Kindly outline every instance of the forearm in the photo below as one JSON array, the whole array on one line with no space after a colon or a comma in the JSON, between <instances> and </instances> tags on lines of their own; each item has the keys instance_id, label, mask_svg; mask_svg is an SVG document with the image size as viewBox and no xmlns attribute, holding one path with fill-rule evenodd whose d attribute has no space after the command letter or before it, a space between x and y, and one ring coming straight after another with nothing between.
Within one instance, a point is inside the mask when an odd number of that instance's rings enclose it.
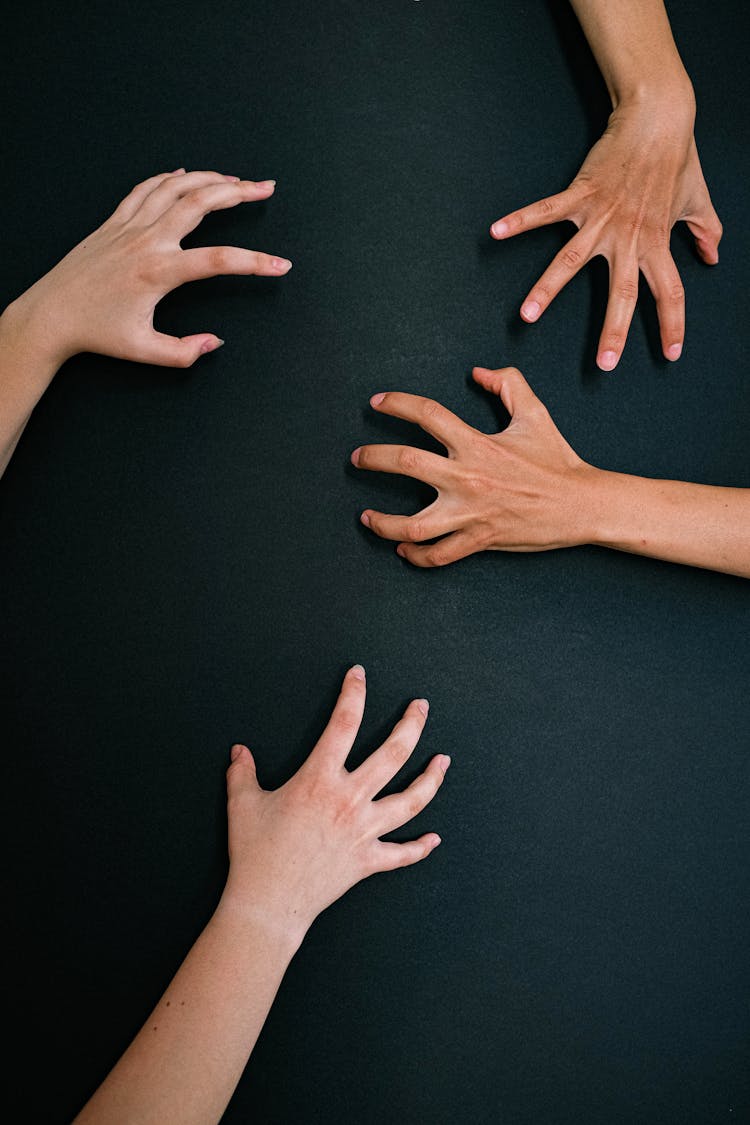
<instances>
[{"instance_id":1,"label":"forearm","mask_svg":"<svg viewBox=\"0 0 750 1125\"><path fill-rule=\"evenodd\" d=\"M300 942L261 915L250 914L223 901L182 965L140 1033L76 1119L76 1125L207 1125L220 1119L242 1073L264 1023L284 973Z\"/></svg>"},{"instance_id":2,"label":"forearm","mask_svg":"<svg viewBox=\"0 0 750 1125\"><path fill-rule=\"evenodd\" d=\"M623 102L640 101L663 93L675 97L694 112L692 88L674 41L663 0L570 0L607 85L614 108Z\"/></svg>"},{"instance_id":3,"label":"forearm","mask_svg":"<svg viewBox=\"0 0 750 1125\"><path fill-rule=\"evenodd\" d=\"M55 354L49 342L40 338L21 300L10 305L0 317L0 476L4 473L22 433L36 405L53 378L64 358Z\"/></svg>"},{"instance_id":4,"label":"forearm","mask_svg":"<svg viewBox=\"0 0 750 1125\"><path fill-rule=\"evenodd\" d=\"M595 470L590 482L588 509L592 529L586 538L591 543L619 550L750 578L750 489L709 486L668 480L652 479Z\"/></svg>"}]
</instances>

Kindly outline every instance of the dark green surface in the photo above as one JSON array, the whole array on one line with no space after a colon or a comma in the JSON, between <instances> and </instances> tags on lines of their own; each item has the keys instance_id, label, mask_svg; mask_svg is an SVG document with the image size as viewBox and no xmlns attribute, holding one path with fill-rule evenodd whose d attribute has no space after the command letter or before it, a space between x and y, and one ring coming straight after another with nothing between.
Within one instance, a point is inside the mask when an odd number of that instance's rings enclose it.
<instances>
[{"instance_id":1,"label":"dark green surface","mask_svg":"<svg viewBox=\"0 0 750 1125\"><path fill-rule=\"evenodd\" d=\"M372 392L392 388L432 394L475 424L493 429L500 414L466 380L472 363L520 365L580 455L607 468L750 487L747 292L747 10L738 2L672 4L676 34L699 93L698 148L726 234L718 270L702 267L682 234L672 240L689 299L686 353L677 367L660 360L652 303L643 300L618 372L602 377L592 365L607 289L602 262L571 284L535 328L518 322L518 304L567 234L556 227L498 246L485 233L493 218L566 184L607 117L604 89L567 5L476 0L301 0L183 3L23 5L6 24L0 67L5 111L1 299L10 299L106 216L135 181L178 164L279 181L274 201L211 217L196 236L289 255L296 265L286 280L222 279L183 288L160 308L160 326L177 332L216 331L228 344L188 373L142 368L91 356L69 363L39 407L0 488L4 811L21 949L8 967L13 1054L4 1117L43 1123L69 1119L125 1047L212 909L224 874L223 774L234 739L253 746L265 784L281 783L308 753L350 662L366 664L371 692L359 755L373 747L409 696L428 695L432 717L411 774L437 751L454 756L447 785L412 830L439 829L445 844L425 865L363 883L318 921L290 971L225 1121L430 1125L735 1122L748 1119L748 648L750 586L739 580L591 549L527 556L483 555L436 573L410 570L356 522L363 506L410 511L423 493L411 482L354 474L346 460L356 444L417 434L366 409Z\"/></svg>"}]
</instances>

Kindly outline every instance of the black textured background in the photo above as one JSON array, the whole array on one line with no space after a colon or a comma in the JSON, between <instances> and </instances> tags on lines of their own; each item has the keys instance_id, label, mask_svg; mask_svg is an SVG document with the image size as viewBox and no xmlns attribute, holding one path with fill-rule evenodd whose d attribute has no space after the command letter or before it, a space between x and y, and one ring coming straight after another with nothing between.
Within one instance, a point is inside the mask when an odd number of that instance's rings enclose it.
<instances>
[{"instance_id":1,"label":"black textured background","mask_svg":"<svg viewBox=\"0 0 750 1125\"><path fill-rule=\"evenodd\" d=\"M727 1L673 3L673 26L699 97L698 148L726 234L718 269L703 268L682 231L672 239L689 298L685 357L674 367L661 360L651 298L640 304L623 362L612 376L596 373L593 360L606 298L606 266L595 262L531 328L517 319L519 302L568 233L556 226L498 246L487 225L509 209L566 186L607 117L606 91L567 4L472 0L293 0L57 5L25 3L6 15L0 58L3 116L1 301L10 300L106 216L136 180L181 165L279 181L274 200L209 217L194 240L232 242L292 257L296 266L285 280L220 279L183 288L159 307L159 326L182 333L215 330L228 344L185 374L83 356L67 365L37 410L0 487L4 823L18 950L6 966L10 995L6 1120L56 1123L72 1116L126 1046L211 911L224 876L223 774L234 739L253 746L265 785L281 783L309 752L350 662L366 664L371 692L359 755L372 748L411 695L429 696L433 716L409 776L436 751L454 755L447 785L412 830L439 829L445 843L425 865L363 883L320 918L292 966L225 1121L428 1125L735 1122L750 1119L748 1092L748 583L590 548L532 556L488 554L435 573L411 570L356 522L363 506L412 511L423 490L408 481L355 473L346 463L356 444L419 434L368 411L369 395L390 388L431 394L478 426L495 428L500 413L466 381L471 365L520 365L579 454L607 468L750 487L747 294L748 6Z\"/></svg>"}]
</instances>

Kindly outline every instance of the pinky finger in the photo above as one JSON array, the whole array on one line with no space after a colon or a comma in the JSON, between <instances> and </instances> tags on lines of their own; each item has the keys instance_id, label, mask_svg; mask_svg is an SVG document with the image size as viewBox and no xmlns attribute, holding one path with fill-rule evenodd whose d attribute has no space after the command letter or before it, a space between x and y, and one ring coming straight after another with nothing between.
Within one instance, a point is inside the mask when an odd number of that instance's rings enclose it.
<instances>
[{"instance_id":1,"label":"pinky finger","mask_svg":"<svg viewBox=\"0 0 750 1125\"><path fill-rule=\"evenodd\" d=\"M663 354L668 360L675 361L681 356L684 341L685 327L685 302L684 291L677 268L670 255L666 255L665 259L653 265L642 261L641 268L656 302Z\"/></svg>"},{"instance_id":2,"label":"pinky finger","mask_svg":"<svg viewBox=\"0 0 750 1125\"><path fill-rule=\"evenodd\" d=\"M396 551L398 555L413 565L422 568L440 567L460 560L481 549L471 534L465 531L459 531L447 536L435 544L425 545L418 545L406 542L400 544Z\"/></svg>"},{"instance_id":3,"label":"pinky finger","mask_svg":"<svg viewBox=\"0 0 750 1125\"><path fill-rule=\"evenodd\" d=\"M390 843L382 842L378 844L375 862L373 868L373 873L387 871L416 864L429 856L432 852L441 842L441 838L435 833L428 833L416 840L403 843Z\"/></svg>"}]
</instances>

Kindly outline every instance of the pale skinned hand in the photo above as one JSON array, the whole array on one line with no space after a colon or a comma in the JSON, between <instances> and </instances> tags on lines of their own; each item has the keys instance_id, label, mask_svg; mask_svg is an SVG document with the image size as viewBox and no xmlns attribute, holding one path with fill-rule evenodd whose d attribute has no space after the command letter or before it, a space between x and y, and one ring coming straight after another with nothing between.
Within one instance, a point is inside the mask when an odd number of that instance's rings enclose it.
<instances>
[{"instance_id":1,"label":"pale skinned hand","mask_svg":"<svg viewBox=\"0 0 750 1125\"><path fill-rule=\"evenodd\" d=\"M399 541L398 554L419 567L444 566L479 551L491 549L518 552L546 550L588 541L583 524L583 501L589 474L597 472L579 458L558 431L548 412L517 369L474 369L473 377L484 388L500 397L512 420L503 432L490 435L475 430L434 400L395 391L374 396L370 403L377 411L415 423L447 447L448 457L411 447L394 445L371 445L358 448L351 456L352 463L360 468L411 476L435 488L438 496L429 506L412 516L386 514L367 508L360 520L380 537ZM424 541L442 537L437 543L425 545Z\"/></svg>"},{"instance_id":2,"label":"pale skinned hand","mask_svg":"<svg viewBox=\"0 0 750 1125\"><path fill-rule=\"evenodd\" d=\"M420 862L441 842L438 835L430 833L408 843L383 842L380 838L409 821L427 806L441 785L451 759L445 755L435 756L421 775L399 794L375 798L410 758L424 728L428 707L426 700L414 700L381 747L351 773L345 766L363 718L366 690L364 669L357 665L348 671L329 723L305 764L284 786L274 791L264 791L258 784L253 757L247 746L234 745L227 777L230 869L221 907L259 916L280 932L300 939L317 915L359 881L372 874Z\"/></svg>"},{"instance_id":3,"label":"pale skinned hand","mask_svg":"<svg viewBox=\"0 0 750 1125\"><path fill-rule=\"evenodd\" d=\"M682 283L670 250L670 232L677 221L685 221L695 238L698 254L707 265L717 264L722 227L708 194L693 134L693 103L674 99L666 112L644 104L622 104L613 111L605 134L592 149L569 189L511 213L493 223L490 233L499 240L545 225L568 219L579 229L553 260L521 305L521 317L535 323L569 280L591 259L601 255L609 262L610 282L608 305L597 352L597 365L610 372L620 361L638 297L639 273L643 274L656 300L663 354L670 361L680 358L685 335L685 301Z\"/></svg>"},{"instance_id":4,"label":"pale skinned hand","mask_svg":"<svg viewBox=\"0 0 750 1125\"><path fill-rule=\"evenodd\" d=\"M186 282L226 274L284 275L292 265L288 260L228 245L182 250L181 242L209 212L271 197L275 181L252 182L210 171L187 172L182 168L173 173L157 175L137 185L106 221L9 307L4 316L33 347L56 367L74 354L87 351L150 364L188 368L201 354L215 350L224 341L210 332L178 338L155 331L153 324L155 306L167 293Z\"/></svg>"}]
</instances>

